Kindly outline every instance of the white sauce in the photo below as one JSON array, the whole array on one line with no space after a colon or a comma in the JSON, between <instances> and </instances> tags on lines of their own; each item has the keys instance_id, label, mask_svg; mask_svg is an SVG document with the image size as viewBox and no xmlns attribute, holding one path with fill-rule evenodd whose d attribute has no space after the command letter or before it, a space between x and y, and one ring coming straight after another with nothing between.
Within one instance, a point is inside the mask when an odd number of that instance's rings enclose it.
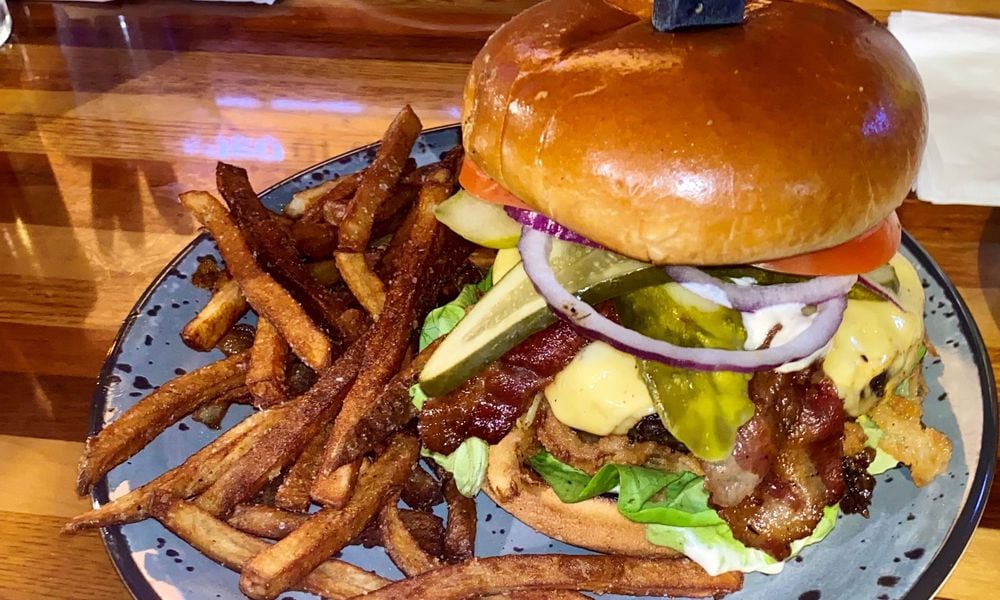
<instances>
[{"instance_id":1,"label":"white sauce","mask_svg":"<svg viewBox=\"0 0 1000 600\"><path fill-rule=\"evenodd\" d=\"M743 324L748 336L744 345L745 350L754 350L760 348L775 325L782 325L771 342L770 347L782 346L798 336L810 326L816 314L804 315L802 311L805 305L800 303L786 303L763 308L753 313L741 313ZM777 367L775 371L785 373L801 370L825 355L830 345L829 341L823 347L806 357Z\"/></svg>"},{"instance_id":2,"label":"white sauce","mask_svg":"<svg viewBox=\"0 0 1000 600\"><path fill-rule=\"evenodd\" d=\"M816 313L807 316L802 314L803 303L788 303L763 308L753 313L743 312L741 317L748 336L743 349L756 350L761 346L774 326L780 324L781 328L772 340L771 347L776 347L787 343L803 332L811 323ZM682 283L682 287L717 304L731 308L731 304L722 289L711 284L691 283ZM810 355L799 360L782 365L774 370L784 373L801 370L825 355L830 343ZM755 283L752 278L746 277L731 280L738 285L751 285Z\"/></svg>"}]
</instances>

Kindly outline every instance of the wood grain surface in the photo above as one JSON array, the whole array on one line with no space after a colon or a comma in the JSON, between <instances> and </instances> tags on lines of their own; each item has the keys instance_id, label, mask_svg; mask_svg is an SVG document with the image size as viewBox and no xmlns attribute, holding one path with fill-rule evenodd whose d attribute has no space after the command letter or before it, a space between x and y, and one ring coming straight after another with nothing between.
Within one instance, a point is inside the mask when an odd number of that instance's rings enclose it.
<instances>
[{"instance_id":1,"label":"wood grain surface","mask_svg":"<svg viewBox=\"0 0 1000 600\"><path fill-rule=\"evenodd\" d=\"M14 22L13 42L0 49L0 600L27 598L129 598L95 533L66 537L57 533L64 519L89 505L73 493L75 466L86 430L95 378L116 332L133 303L162 266L190 240L197 227L177 201L179 190L214 187L214 161L224 158L248 167L253 184L260 189L327 157L376 140L399 106L409 101L428 127L457 122L466 67L492 30L531 2L524 0L287 0L274 6L165 2L52 4L9 0ZM986 340L996 375L1000 369L1000 209L934 206L910 200L899 212L904 225L943 267L968 302ZM957 599L995 597L1000 578L994 562L1000 551L1000 494L996 492L973 542L939 597ZM906 9L1000 16L996 0L869 0L859 3L883 20L893 10Z\"/></svg>"}]
</instances>

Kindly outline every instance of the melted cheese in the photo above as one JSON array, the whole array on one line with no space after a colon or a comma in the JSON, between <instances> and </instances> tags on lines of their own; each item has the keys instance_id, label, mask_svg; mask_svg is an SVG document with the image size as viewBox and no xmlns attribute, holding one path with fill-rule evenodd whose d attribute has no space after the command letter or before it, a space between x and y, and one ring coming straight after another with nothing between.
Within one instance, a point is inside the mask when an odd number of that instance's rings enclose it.
<instances>
[{"instance_id":1,"label":"melted cheese","mask_svg":"<svg viewBox=\"0 0 1000 600\"><path fill-rule=\"evenodd\" d=\"M833 338L822 368L836 385L840 396L844 399L847 412L853 416L865 414L877 398L865 393L870 380L886 371L889 384L916 362L916 357L924 334L923 317L923 289L915 268L898 253L890 262L896 272L900 285L898 299L905 310L901 310L889 302L849 300L842 324Z\"/></svg>"},{"instance_id":2,"label":"melted cheese","mask_svg":"<svg viewBox=\"0 0 1000 600\"><path fill-rule=\"evenodd\" d=\"M623 434L633 427L641 418L655 412L649 392L639 374L639 367L636 358L629 354L621 352L602 342L594 342L583 348L564 370L560 372L546 388L544 392L554 416L565 425L596 435Z\"/></svg>"}]
</instances>

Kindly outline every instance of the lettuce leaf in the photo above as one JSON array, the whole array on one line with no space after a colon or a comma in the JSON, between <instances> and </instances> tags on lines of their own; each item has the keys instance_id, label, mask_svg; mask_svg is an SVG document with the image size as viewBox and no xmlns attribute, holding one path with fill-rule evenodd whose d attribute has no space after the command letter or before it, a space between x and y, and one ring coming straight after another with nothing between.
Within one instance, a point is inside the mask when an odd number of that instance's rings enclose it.
<instances>
[{"instance_id":1,"label":"lettuce leaf","mask_svg":"<svg viewBox=\"0 0 1000 600\"><path fill-rule=\"evenodd\" d=\"M410 387L408 391L412 403L418 411L422 410L424 404L428 398L418 383Z\"/></svg>"},{"instance_id":2,"label":"lettuce leaf","mask_svg":"<svg viewBox=\"0 0 1000 600\"><path fill-rule=\"evenodd\" d=\"M488 463L489 444L478 437L472 437L463 441L458 448L448 455L432 452L426 449L421 449L421 455L432 459L440 466L452 474L457 488L465 497L472 497L478 494L485 480Z\"/></svg>"},{"instance_id":3,"label":"lettuce leaf","mask_svg":"<svg viewBox=\"0 0 1000 600\"><path fill-rule=\"evenodd\" d=\"M652 543L669 547L685 554L712 574L732 571L778 573L785 565L759 549L749 548L734 538L730 528L708 504L708 495L701 477L689 472L667 473L654 469L625 465L606 465L592 477L543 451L529 458L529 463L546 481L563 502L571 503L618 491L618 510L630 520L646 524L646 537ZM834 506L825 508L823 517L811 535L792 544L792 557L806 546L822 540L833 529L839 509Z\"/></svg>"},{"instance_id":4,"label":"lettuce leaf","mask_svg":"<svg viewBox=\"0 0 1000 600\"><path fill-rule=\"evenodd\" d=\"M636 466L608 464L592 477L560 461L546 451L542 451L528 459L532 468L542 476L561 500L566 503L575 503L608 493L618 487L618 510L630 520L645 523L662 523L666 522L689 526L725 524L715 511L708 506L708 495L702 482L703 478L689 472L667 473L654 469Z\"/></svg>"},{"instance_id":5,"label":"lettuce leaf","mask_svg":"<svg viewBox=\"0 0 1000 600\"><path fill-rule=\"evenodd\" d=\"M493 286L492 275L492 270L479 283L466 285L455 299L448 303L429 312L425 320L419 336L419 350L423 350L434 341L453 330L466 314L466 309L476 303Z\"/></svg>"},{"instance_id":6,"label":"lettuce leaf","mask_svg":"<svg viewBox=\"0 0 1000 600\"><path fill-rule=\"evenodd\" d=\"M906 377L898 384L894 390L894 395L907 397L918 391L911 386L912 373L921 368L923 360L927 353L927 348L925 344L921 343L917 349L917 356L910 370L911 375Z\"/></svg>"},{"instance_id":7,"label":"lettuce leaf","mask_svg":"<svg viewBox=\"0 0 1000 600\"><path fill-rule=\"evenodd\" d=\"M884 432L879 428L875 422L865 416L860 416L857 420L866 435L867 439L865 443L866 446L875 449L876 454L874 459L867 469L871 475L881 474L898 466L899 461L887 452L879 448L878 444Z\"/></svg>"},{"instance_id":8,"label":"lettuce leaf","mask_svg":"<svg viewBox=\"0 0 1000 600\"><path fill-rule=\"evenodd\" d=\"M647 524L646 537L651 543L668 547L681 552L696 562L712 575L728 571L757 572L775 574L783 571L784 561L778 561L763 551L755 548L750 548L734 538L730 528L726 524L696 527L661 524ZM825 507L822 518L810 536L793 542L791 546L791 557L796 556L804 547L818 542L825 538L834 527L839 510L837 506Z\"/></svg>"},{"instance_id":9,"label":"lettuce leaf","mask_svg":"<svg viewBox=\"0 0 1000 600\"><path fill-rule=\"evenodd\" d=\"M473 437L463 441L459 447L448 455L421 449L422 456L428 457L453 475L458 491L469 498L478 494L485 479L488 462L488 445L484 440ZM492 270L479 283L466 285L454 300L431 311L425 319L419 338L419 347L421 351L437 339L453 330L466 314L466 309L477 302L492 286ZM427 397L418 383L409 388L411 400L417 409L421 410Z\"/></svg>"}]
</instances>

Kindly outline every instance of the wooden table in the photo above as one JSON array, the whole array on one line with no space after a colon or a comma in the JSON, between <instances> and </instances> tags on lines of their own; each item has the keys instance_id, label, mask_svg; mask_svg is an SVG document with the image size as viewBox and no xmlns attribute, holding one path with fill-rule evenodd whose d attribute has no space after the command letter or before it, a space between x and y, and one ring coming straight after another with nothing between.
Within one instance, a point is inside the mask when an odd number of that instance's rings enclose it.
<instances>
[{"instance_id":1,"label":"wooden table","mask_svg":"<svg viewBox=\"0 0 1000 600\"><path fill-rule=\"evenodd\" d=\"M65 519L89 506L72 493L76 463L86 431L95 377L125 315L148 282L193 236L197 227L176 200L180 190L212 187L214 161L225 158L247 166L258 189L330 156L375 140L401 104L410 102L428 127L459 120L460 94L468 64L489 33L530 1L289 0L273 7L158 2L98 5L13 2L14 43L0 49L0 598L128 598L96 533L63 538L57 531ZM945 269L968 302L985 337L994 366L1000 365L1000 209L943 207L908 201L900 212L904 224ZM945 598L992 598L1000 581L993 560L1000 552L1000 499L995 499L953 577L940 593ZM863 4L880 18L899 8L1000 15L1000 6L991 0L871 0Z\"/></svg>"}]
</instances>

